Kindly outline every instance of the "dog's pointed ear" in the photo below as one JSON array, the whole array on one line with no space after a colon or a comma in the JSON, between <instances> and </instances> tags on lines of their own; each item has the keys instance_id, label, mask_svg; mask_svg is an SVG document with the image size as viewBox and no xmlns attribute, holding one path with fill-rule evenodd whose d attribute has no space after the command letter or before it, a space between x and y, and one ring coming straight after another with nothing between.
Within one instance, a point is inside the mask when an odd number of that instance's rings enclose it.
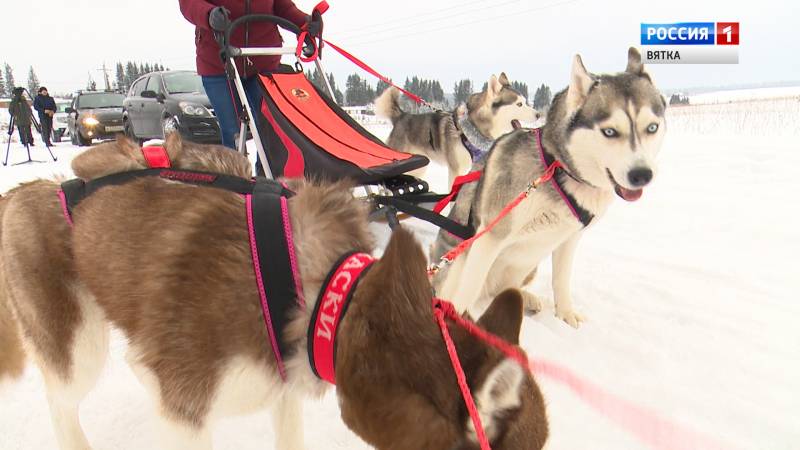
<instances>
[{"instance_id":1,"label":"dog's pointed ear","mask_svg":"<svg viewBox=\"0 0 800 450\"><path fill-rule=\"evenodd\" d=\"M427 275L427 261L421 245L416 239L412 233L402 226L397 226L393 232L389 242L379 262L380 266L386 269L391 274L385 282L390 283L396 283L408 286L423 285L429 287L429 281Z\"/></svg>"},{"instance_id":2,"label":"dog's pointed ear","mask_svg":"<svg viewBox=\"0 0 800 450\"><path fill-rule=\"evenodd\" d=\"M145 168L144 160L139 146L123 135L118 135L116 140L102 143L92 147L74 158L71 163L71 168L76 176L84 180L96 179L110 174Z\"/></svg>"},{"instance_id":3,"label":"dog's pointed ear","mask_svg":"<svg viewBox=\"0 0 800 450\"><path fill-rule=\"evenodd\" d=\"M499 422L503 421L508 411L518 408L522 405L523 400L522 396L524 392L523 387L526 377L524 369L515 361L508 359L504 359L490 371L485 381L475 392L475 402L480 414L487 437L493 439L502 429ZM468 428L470 435L474 441L475 431L472 422L468 421Z\"/></svg>"},{"instance_id":4,"label":"dog's pointed ear","mask_svg":"<svg viewBox=\"0 0 800 450\"><path fill-rule=\"evenodd\" d=\"M586 99L586 97L594 82L594 80L585 67L580 56L576 54L573 59L571 71L570 82L567 94L567 105L568 111L574 111L581 107Z\"/></svg>"},{"instance_id":5,"label":"dog's pointed ear","mask_svg":"<svg viewBox=\"0 0 800 450\"><path fill-rule=\"evenodd\" d=\"M518 345L520 332L523 318L523 300L520 291L516 289L507 289L496 296L492 303L477 322L479 326L513 344Z\"/></svg>"},{"instance_id":6,"label":"dog's pointed ear","mask_svg":"<svg viewBox=\"0 0 800 450\"><path fill-rule=\"evenodd\" d=\"M634 47L630 47L628 51L628 61L627 66L625 71L632 74L636 75L640 75L643 73L644 69L640 52Z\"/></svg>"},{"instance_id":7,"label":"dog's pointed ear","mask_svg":"<svg viewBox=\"0 0 800 450\"><path fill-rule=\"evenodd\" d=\"M492 98L498 95L502 89L503 86L496 76L492 75L488 81L487 90L487 94Z\"/></svg>"},{"instance_id":8,"label":"dog's pointed ear","mask_svg":"<svg viewBox=\"0 0 800 450\"><path fill-rule=\"evenodd\" d=\"M171 162L177 162L183 152L183 143L182 138L179 132L174 132L167 134L164 146L169 156Z\"/></svg>"},{"instance_id":9,"label":"dog's pointed ear","mask_svg":"<svg viewBox=\"0 0 800 450\"><path fill-rule=\"evenodd\" d=\"M625 72L646 78L655 86L655 81L651 73L647 69L642 61L641 53L634 47L630 47L628 51L628 63Z\"/></svg>"},{"instance_id":10,"label":"dog's pointed ear","mask_svg":"<svg viewBox=\"0 0 800 450\"><path fill-rule=\"evenodd\" d=\"M504 86L510 86L510 82L505 72L502 72L500 75L498 80L501 85Z\"/></svg>"}]
</instances>

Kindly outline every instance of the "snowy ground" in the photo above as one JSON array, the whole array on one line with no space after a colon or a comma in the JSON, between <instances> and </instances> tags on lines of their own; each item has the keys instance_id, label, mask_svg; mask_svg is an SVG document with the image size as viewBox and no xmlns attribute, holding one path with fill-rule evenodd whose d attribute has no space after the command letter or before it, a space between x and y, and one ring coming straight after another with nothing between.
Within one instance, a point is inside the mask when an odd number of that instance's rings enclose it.
<instances>
[{"instance_id":1,"label":"snowy ground","mask_svg":"<svg viewBox=\"0 0 800 450\"><path fill-rule=\"evenodd\" d=\"M800 316L796 255L800 252L800 232L794 222L798 217L796 198L800 185L795 173L800 165L799 123L771 117L758 135L719 127L718 111L686 107L670 111L670 129L663 149L659 176L637 204L618 202L582 241L574 266L573 293L578 308L589 318L577 331L554 318L552 303L540 314L525 320L522 343L532 357L556 361L618 396L657 413L661 418L726 444L725 449L797 450L800 446L800 330L795 323ZM97 450L154 448L152 406L123 360L125 341L115 335L109 364L97 388L89 396L80 411L87 436ZM698 450L702 449L667 444L647 446L632 434L579 400L571 391L544 377L539 382L547 399L551 430L550 449L642 450L647 449ZM41 378L31 367L20 382L0 390L0 450L55 449ZM305 428L309 450L370 448L348 431L339 418L334 393L307 410ZM267 412L220 422L215 431L215 449L273 449L270 420ZM0 193L22 180L68 172L68 161L81 150L60 143L56 148L59 162L0 168ZM552 299L547 262L533 288L536 293ZM414 223L420 239L428 243L435 233L432 227ZM429 172L437 189L443 189L445 173L435 166ZM44 149L36 146L35 159L48 159ZM790 104L771 114L794 114ZM18 147L12 155L12 162L25 159ZM375 231L385 239L386 228L375 225ZM385 135L388 129L376 125L375 134Z\"/></svg>"}]
</instances>

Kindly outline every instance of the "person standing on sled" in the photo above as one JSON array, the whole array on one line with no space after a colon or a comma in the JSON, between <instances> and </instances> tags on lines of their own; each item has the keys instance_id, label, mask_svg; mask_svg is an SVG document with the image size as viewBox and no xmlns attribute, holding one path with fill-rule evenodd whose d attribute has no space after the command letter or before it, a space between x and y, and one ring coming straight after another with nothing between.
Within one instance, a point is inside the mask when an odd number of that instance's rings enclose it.
<instances>
[{"instance_id":1,"label":"person standing on sled","mask_svg":"<svg viewBox=\"0 0 800 450\"><path fill-rule=\"evenodd\" d=\"M197 71L201 78L205 89L219 122L222 139L222 144L232 149L236 148L235 136L239 131L238 112L242 108L235 90L226 77L224 63L220 56L220 49L213 33L223 31L229 22L246 14L267 14L282 17L302 28L310 20L310 16L299 10L291 0L179 0L181 12L188 21L196 26L195 35ZM261 95L257 75L274 71L280 65L280 56L256 56L236 59L237 67L242 77L247 99L254 109L258 110L261 103ZM264 22L259 22L252 24L246 24L234 31L231 37L231 44L240 47L280 47L283 41L275 24ZM256 173L262 176L264 172L259 158L256 164Z\"/></svg>"},{"instance_id":2,"label":"person standing on sled","mask_svg":"<svg viewBox=\"0 0 800 450\"><path fill-rule=\"evenodd\" d=\"M13 123L17 128L20 136L20 142L24 145L32 145L32 134L31 130L32 120L32 111L30 106L23 96L24 88L17 87L13 90L12 99L9 105L9 113L12 117ZM9 127L9 135L13 134L13 128Z\"/></svg>"}]
</instances>

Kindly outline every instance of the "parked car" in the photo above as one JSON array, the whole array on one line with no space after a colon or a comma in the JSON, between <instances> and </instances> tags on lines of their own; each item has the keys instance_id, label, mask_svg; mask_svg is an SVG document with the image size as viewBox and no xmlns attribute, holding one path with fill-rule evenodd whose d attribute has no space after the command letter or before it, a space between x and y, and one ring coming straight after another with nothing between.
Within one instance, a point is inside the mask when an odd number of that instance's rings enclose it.
<instances>
[{"instance_id":1,"label":"parked car","mask_svg":"<svg viewBox=\"0 0 800 450\"><path fill-rule=\"evenodd\" d=\"M185 139L201 143L221 143L221 136L217 119L202 84L201 77L192 71L163 71L150 73L139 78L132 85L124 102L123 120L126 134L133 139L141 141L146 139L161 138L174 131L179 132Z\"/></svg>"},{"instance_id":2,"label":"parked car","mask_svg":"<svg viewBox=\"0 0 800 450\"><path fill-rule=\"evenodd\" d=\"M60 142L63 137L68 134L68 121L69 115L65 110L70 107L71 103L69 100L56 100L56 111L53 117L53 123L52 138L53 142Z\"/></svg>"},{"instance_id":3,"label":"parked car","mask_svg":"<svg viewBox=\"0 0 800 450\"><path fill-rule=\"evenodd\" d=\"M94 139L111 139L117 134L124 132L122 117L122 104L125 97L120 93L104 91L80 91L73 99L71 106L66 109L68 116L67 124L72 143L81 146L90 145Z\"/></svg>"}]
</instances>

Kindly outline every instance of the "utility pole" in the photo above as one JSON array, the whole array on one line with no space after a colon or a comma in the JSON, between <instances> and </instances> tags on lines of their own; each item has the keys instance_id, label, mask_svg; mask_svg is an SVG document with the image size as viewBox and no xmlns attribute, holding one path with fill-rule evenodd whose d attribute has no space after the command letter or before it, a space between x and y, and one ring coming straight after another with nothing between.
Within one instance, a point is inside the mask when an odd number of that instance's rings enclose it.
<instances>
[{"instance_id":1,"label":"utility pole","mask_svg":"<svg viewBox=\"0 0 800 450\"><path fill-rule=\"evenodd\" d=\"M111 90L111 86L108 72L109 68L108 70L106 67L105 61L102 68L96 70L99 70L103 72L104 78L105 88L106 92Z\"/></svg>"}]
</instances>

